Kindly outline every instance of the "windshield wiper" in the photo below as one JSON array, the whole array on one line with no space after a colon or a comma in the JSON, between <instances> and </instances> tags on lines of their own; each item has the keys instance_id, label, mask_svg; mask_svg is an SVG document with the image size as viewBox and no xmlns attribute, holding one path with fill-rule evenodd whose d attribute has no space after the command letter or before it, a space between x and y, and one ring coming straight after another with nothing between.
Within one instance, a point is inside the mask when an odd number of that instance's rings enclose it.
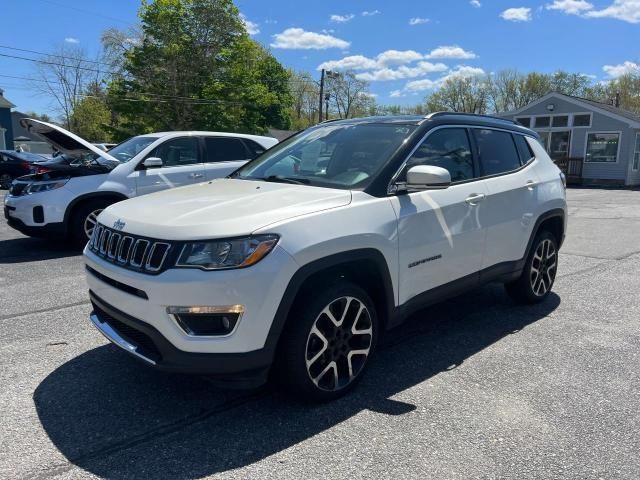
<instances>
[{"instance_id":1,"label":"windshield wiper","mask_svg":"<svg viewBox=\"0 0 640 480\"><path fill-rule=\"evenodd\" d=\"M262 178L263 181L281 183L286 183L304 185L310 185L310 181L307 179L299 179L288 177L277 175L273 175Z\"/></svg>"}]
</instances>

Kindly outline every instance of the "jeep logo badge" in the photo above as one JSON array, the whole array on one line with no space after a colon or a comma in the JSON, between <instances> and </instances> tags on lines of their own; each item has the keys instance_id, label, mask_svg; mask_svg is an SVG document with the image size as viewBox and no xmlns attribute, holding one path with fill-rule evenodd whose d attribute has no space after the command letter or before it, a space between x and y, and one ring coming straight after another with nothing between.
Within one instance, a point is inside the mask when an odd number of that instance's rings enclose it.
<instances>
[{"instance_id":1,"label":"jeep logo badge","mask_svg":"<svg viewBox=\"0 0 640 480\"><path fill-rule=\"evenodd\" d=\"M115 223L114 221L113 227L114 229L121 230L125 227L125 222L124 222L120 219L118 219Z\"/></svg>"}]
</instances>

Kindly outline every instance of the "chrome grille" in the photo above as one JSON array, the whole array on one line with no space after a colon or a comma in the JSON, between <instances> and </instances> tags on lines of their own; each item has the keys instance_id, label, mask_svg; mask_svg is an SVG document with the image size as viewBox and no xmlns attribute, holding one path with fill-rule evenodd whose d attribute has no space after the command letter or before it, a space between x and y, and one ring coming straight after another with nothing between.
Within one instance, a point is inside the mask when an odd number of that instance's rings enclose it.
<instances>
[{"instance_id":1,"label":"chrome grille","mask_svg":"<svg viewBox=\"0 0 640 480\"><path fill-rule=\"evenodd\" d=\"M95 228L88 246L91 251L107 261L122 267L141 272L154 274L163 271L167 266L167 259L172 247L171 243L136 236L108 228L99 223Z\"/></svg>"}]
</instances>

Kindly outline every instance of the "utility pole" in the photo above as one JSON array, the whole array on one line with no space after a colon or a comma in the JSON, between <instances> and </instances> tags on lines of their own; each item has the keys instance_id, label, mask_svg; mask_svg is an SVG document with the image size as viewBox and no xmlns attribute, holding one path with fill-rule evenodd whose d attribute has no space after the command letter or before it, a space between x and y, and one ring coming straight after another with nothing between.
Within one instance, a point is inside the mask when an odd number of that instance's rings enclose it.
<instances>
[{"instance_id":1,"label":"utility pole","mask_svg":"<svg viewBox=\"0 0 640 480\"><path fill-rule=\"evenodd\" d=\"M325 98L325 120L326 122L329 118L329 114L328 109L329 111L329 105L330 95L331 94L327 93L324 98Z\"/></svg>"},{"instance_id":2,"label":"utility pole","mask_svg":"<svg viewBox=\"0 0 640 480\"><path fill-rule=\"evenodd\" d=\"M323 122L323 107L324 91L325 69L322 69L321 72L320 86L319 99L319 122Z\"/></svg>"}]
</instances>

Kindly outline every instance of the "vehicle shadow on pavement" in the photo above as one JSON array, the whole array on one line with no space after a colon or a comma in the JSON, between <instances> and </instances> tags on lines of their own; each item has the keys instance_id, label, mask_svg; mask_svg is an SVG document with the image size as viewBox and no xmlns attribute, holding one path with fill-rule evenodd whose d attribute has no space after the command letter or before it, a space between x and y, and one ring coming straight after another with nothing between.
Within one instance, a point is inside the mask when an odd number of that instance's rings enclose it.
<instances>
[{"instance_id":1,"label":"vehicle shadow on pavement","mask_svg":"<svg viewBox=\"0 0 640 480\"><path fill-rule=\"evenodd\" d=\"M387 334L367 375L353 393L335 402L321 405L305 405L296 402L270 387L255 392L228 392L215 389L204 378L163 374L149 369L130 358L113 346L103 346L84 353L58 368L42 381L33 396L41 424L53 443L70 463L50 467L48 472L52 474L70 470L76 466L104 478L188 478L201 477L250 465L313 437L367 409L385 415L402 415L415 409L413 405L390 399L395 395L441 373L461 366L465 360L505 337L514 334L552 313L560 305L560 298L552 293L543 304L525 307L515 305L508 299L499 285L489 285L464 296L421 311L402 326Z\"/></svg>"},{"instance_id":2,"label":"vehicle shadow on pavement","mask_svg":"<svg viewBox=\"0 0 640 480\"><path fill-rule=\"evenodd\" d=\"M79 255L81 253L78 249L74 249L68 244L61 240L38 238L21 237L10 239L0 240L0 264L9 264L30 262L62 258Z\"/></svg>"}]
</instances>

